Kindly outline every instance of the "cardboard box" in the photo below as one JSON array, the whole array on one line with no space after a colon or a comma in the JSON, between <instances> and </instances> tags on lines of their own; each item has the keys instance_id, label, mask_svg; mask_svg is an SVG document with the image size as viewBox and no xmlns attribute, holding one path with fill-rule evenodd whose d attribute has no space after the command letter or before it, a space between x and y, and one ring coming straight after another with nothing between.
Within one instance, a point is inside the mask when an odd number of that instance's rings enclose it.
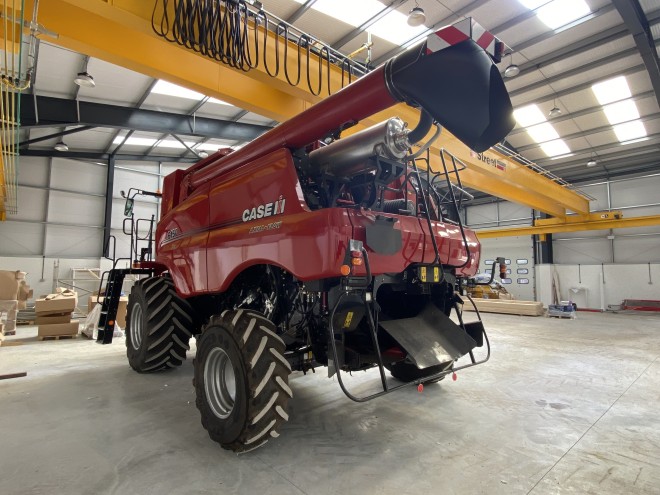
<instances>
[{"instance_id":1,"label":"cardboard box","mask_svg":"<svg viewBox=\"0 0 660 495\"><path fill-rule=\"evenodd\" d=\"M126 325L126 320L128 297L123 295L120 299L119 306L117 312L116 320L120 327L124 329ZM97 295L89 296L88 305L88 313L92 311L92 310L96 304ZM102 295L99 299L99 303L102 304L104 299Z\"/></svg>"},{"instance_id":2,"label":"cardboard box","mask_svg":"<svg viewBox=\"0 0 660 495\"><path fill-rule=\"evenodd\" d=\"M74 311L77 304L77 293L69 290L67 290L60 293L50 294L44 298L40 298L35 301L35 313L42 315L47 315L60 314Z\"/></svg>"},{"instance_id":3,"label":"cardboard box","mask_svg":"<svg viewBox=\"0 0 660 495\"><path fill-rule=\"evenodd\" d=\"M0 270L0 300L17 300L18 293L20 285L20 282L24 280L26 272L16 271L10 271Z\"/></svg>"},{"instance_id":4,"label":"cardboard box","mask_svg":"<svg viewBox=\"0 0 660 495\"><path fill-rule=\"evenodd\" d=\"M38 325L38 336L50 336L73 335L77 335L79 330L79 320L74 320L69 323L52 324L42 325Z\"/></svg>"},{"instance_id":5,"label":"cardboard box","mask_svg":"<svg viewBox=\"0 0 660 495\"><path fill-rule=\"evenodd\" d=\"M49 315L47 316L37 315L35 321L35 325L46 325L67 323L71 323L72 313L66 313L59 315Z\"/></svg>"}]
</instances>

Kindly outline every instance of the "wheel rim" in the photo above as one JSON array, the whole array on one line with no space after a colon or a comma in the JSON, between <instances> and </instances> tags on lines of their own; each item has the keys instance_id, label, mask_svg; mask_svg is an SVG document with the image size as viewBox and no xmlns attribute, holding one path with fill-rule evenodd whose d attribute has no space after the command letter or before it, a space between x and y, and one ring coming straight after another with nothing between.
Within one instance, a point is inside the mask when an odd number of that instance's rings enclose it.
<instances>
[{"instance_id":1,"label":"wheel rim","mask_svg":"<svg viewBox=\"0 0 660 495\"><path fill-rule=\"evenodd\" d=\"M132 309L131 313L130 326L130 338L132 347L138 351L142 342L142 330L143 332L142 324L143 320L142 315L143 315L142 308L140 304L136 304Z\"/></svg>"},{"instance_id":2,"label":"wheel rim","mask_svg":"<svg viewBox=\"0 0 660 495\"><path fill-rule=\"evenodd\" d=\"M228 417L233 409L236 396L236 382L233 365L230 358L224 350L220 348L213 348L207 357L204 369L204 379L206 396L210 407L215 415L223 420Z\"/></svg>"}]
</instances>

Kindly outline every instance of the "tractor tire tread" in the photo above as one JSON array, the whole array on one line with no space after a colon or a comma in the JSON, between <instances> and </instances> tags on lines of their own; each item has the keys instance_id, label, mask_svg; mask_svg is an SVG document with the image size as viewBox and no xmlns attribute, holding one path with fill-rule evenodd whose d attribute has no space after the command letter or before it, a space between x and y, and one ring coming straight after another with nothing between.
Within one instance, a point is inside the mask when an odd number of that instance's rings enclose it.
<instances>
[{"instance_id":1,"label":"tractor tire tread","mask_svg":"<svg viewBox=\"0 0 660 495\"><path fill-rule=\"evenodd\" d=\"M126 321L126 339L127 353L130 366L139 373L153 372L180 366L186 360L186 351L190 349L189 342L194 330L195 315L190 304L179 296L170 277L166 276L150 277L137 281L134 285L129 298ZM143 330L142 341L137 351L132 345L131 315L136 304L142 305L143 320L141 324L147 326Z\"/></svg>"}]
</instances>

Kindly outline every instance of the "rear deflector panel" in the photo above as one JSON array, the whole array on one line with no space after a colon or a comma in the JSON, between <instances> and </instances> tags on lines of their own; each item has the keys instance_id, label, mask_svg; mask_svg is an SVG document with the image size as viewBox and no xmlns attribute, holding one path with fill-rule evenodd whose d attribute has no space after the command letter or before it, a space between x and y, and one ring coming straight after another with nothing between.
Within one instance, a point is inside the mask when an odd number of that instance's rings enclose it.
<instances>
[{"instance_id":1,"label":"rear deflector panel","mask_svg":"<svg viewBox=\"0 0 660 495\"><path fill-rule=\"evenodd\" d=\"M430 303L417 317L385 321L380 320L379 325L398 342L415 362L420 369L429 367L455 360L464 355L477 346L477 342L434 305Z\"/></svg>"}]
</instances>

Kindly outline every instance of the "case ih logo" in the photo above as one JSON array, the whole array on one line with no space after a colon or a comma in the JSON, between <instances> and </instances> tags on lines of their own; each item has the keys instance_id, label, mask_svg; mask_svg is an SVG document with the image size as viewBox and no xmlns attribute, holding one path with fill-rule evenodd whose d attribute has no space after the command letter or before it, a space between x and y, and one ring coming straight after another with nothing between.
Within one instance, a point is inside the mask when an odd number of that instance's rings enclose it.
<instances>
[{"instance_id":1,"label":"case ih logo","mask_svg":"<svg viewBox=\"0 0 660 495\"><path fill-rule=\"evenodd\" d=\"M258 219L264 218L283 213L285 208L285 199L281 195L278 200L274 202L259 205L253 208L244 210L242 217L243 222L246 222Z\"/></svg>"},{"instance_id":2,"label":"case ih logo","mask_svg":"<svg viewBox=\"0 0 660 495\"><path fill-rule=\"evenodd\" d=\"M478 153L470 150L470 156L479 160L485 163L494 167L499 170L504 171L506 170L506 163L500 160L486 156L484 153Z\"/></svg>"}]
</instances>

